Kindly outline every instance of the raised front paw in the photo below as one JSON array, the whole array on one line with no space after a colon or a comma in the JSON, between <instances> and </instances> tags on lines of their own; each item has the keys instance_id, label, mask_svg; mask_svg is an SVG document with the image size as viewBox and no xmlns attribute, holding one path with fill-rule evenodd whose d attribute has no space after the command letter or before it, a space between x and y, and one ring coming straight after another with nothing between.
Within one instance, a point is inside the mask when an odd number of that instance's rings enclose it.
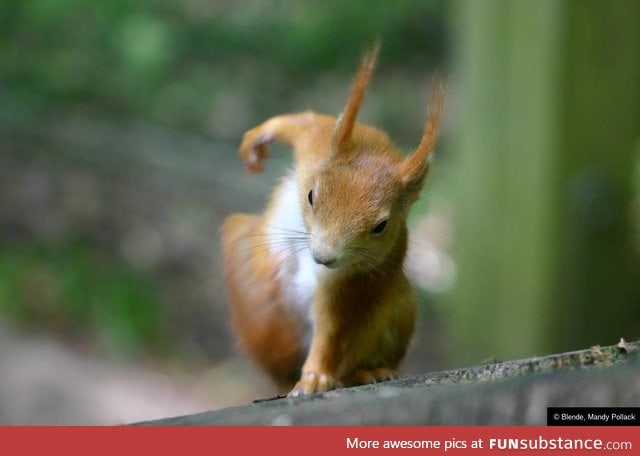
<instances>
[{"instance_id":1,"label":"raised front paw","mask_svg":"<svg viewBox=\"0 0 640 456\"><path fill-rule=\"evenodd\" d=\"M333 376L326 373L308 372L303 374L301 378L288 395L288 397L295 397L320 392L325 392L334 389L336 386L336 382Z\"/></svg>"},{"instance_id":2,"label":"raised front paw","mask_svg":"<svg viewBox=\"0 0 640 456\"><path fill-rule=\"evenodd\" d=\"M385 367L373 369L362 369L353 373L348 382L349 385L355 385L370 384L390 380L396 379L400 376L397 371L393 369Z\"/></svg>"},{"instance_id":3,"label":"raised front paw","mask_svg":"<svg viewBox=\"0 0 640 456\"><path fill-rule=\"evenodd\" d=\"M273 135L260 131L258 126L258 128L247 131L245 134L239 150L242 159L246 170L252 173L261 173L264 169L263 162L269 155L267 146L274 140Z\"/></svg>"}]
</instances>

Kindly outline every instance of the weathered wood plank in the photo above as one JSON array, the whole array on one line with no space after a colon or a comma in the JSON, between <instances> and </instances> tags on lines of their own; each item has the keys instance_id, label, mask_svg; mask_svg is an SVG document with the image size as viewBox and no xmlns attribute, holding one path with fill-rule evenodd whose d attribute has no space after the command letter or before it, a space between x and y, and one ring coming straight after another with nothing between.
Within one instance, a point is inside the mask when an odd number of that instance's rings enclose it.
<instances>
[{"instance_id":1,"label":"weathered wood plank","mask_svg":"<svg viewBox=\"0 0 640 456\"><path fill-rule=\"evenodd\" d=\"M140 423L144 425L408 425L445 424L472 425L542 425L546 424L546 407L551 406L627 406L640 403L640 341L601 348L596 347L586 350L501 363L495 363L463 369L434 373L372 385L350 388L294 399L280 398L258 402L254 404L198 414Z\"/></svg>"}]
</instances>

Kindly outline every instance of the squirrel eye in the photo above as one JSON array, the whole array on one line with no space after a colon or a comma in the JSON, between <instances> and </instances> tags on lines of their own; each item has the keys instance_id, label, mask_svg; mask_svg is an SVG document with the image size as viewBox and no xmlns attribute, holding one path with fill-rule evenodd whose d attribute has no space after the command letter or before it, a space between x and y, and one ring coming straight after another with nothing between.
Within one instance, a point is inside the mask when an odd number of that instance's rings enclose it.
<instances>
[{"instance_id":1,"label":"squirrel eye","mask_svg":"<svg viewBox=\"0 0 640 456\"><path fill-rule=\"evenodd\" d=\"M388 224L388 220L383 220L374 227L374 228L371 232L371 234L377 235L383 233L386 229Z\"/></svg>"},{"instance_id":2,"label":"squirrel eye","mask_svg":"<svg viewBox=\"0 0 640 456\"><path fill-rule=\"evenodd\" d=\"M313 205L313 189L309 191L308 196L308 201L310 206L312 207Z\"/></svg>"}]
</instances>

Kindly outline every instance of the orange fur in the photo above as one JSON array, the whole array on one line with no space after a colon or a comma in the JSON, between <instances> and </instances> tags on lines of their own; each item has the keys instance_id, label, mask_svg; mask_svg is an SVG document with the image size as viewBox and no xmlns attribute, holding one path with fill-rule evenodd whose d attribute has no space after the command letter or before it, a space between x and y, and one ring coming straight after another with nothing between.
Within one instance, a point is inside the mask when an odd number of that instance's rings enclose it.
<instances>
[{"instance_id":1,"label":"orange fur","mask_svg":"<svg viewBox=\"0 0 640 456\"><path fill-rule=\"evenodd\" d=\"M420 145L407 158L398 152L386 134L372 127L355 123L356 117L377 60L378 45L365 58L354 80L344 114L340 119L311 112L273 117L245 134L239 152L249 172L261 172L272 140L282 142L294 148L295 171L276 188L264 213L260 215L233 214L222 226L223 260L231 304L232 321L238 342L284 389L293 386L292 396L332 389L337 386L380 381L394 377L412 336L416 315L416 298L402 269L407 245L406 217L424 184L439 130L444 90L438 78L433 85L433 101Z\"/></svg>"},{"instance_id":2,"label":"orange fur","mask_svg":"<svg viewBox=\"0 0 640 456\"><path fill-rule=\"evenodd\" d=\"M226 219L222 229L223 256L225 260L226 279L231 302L231 320L236 332L238 345L250 354L272 377L278 385L287 388L296 378L303 360L303 354L299 342L302 330L298 320L287 310L285 304L278 298L282 285L275 273L275 266L265 250L255 243L251 236L260 227L254 223L258 217L242 214L234 214ZM245 283L243 277L251 277L250 283Z\"/></svg>"}]
</instances>

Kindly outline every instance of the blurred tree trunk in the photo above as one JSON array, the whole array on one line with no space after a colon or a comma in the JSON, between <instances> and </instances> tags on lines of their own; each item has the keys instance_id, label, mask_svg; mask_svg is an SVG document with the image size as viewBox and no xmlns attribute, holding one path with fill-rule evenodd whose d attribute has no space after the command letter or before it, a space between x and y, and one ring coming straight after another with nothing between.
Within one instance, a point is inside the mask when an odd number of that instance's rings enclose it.
<instances>
[{"instance_id":1,"label":"blurred tree trunk","mask_svg":"<svg viewBox=\"0 0 640 456\"><path fill-rule=\"evenodd\" d=\"M459 123L454 170L459 190L455 201L458 233L459 282L454 296L455 310L452 333L455 362L472 362L491 356L514 358L586 345L611 343L622 336L632 339L640 330L640 279L632 245L632 224L630 213L634 162L638 159L640 131L640 4L633 1L461 0L455 13L457 112Z\"/></svg>"}]
</instances>

